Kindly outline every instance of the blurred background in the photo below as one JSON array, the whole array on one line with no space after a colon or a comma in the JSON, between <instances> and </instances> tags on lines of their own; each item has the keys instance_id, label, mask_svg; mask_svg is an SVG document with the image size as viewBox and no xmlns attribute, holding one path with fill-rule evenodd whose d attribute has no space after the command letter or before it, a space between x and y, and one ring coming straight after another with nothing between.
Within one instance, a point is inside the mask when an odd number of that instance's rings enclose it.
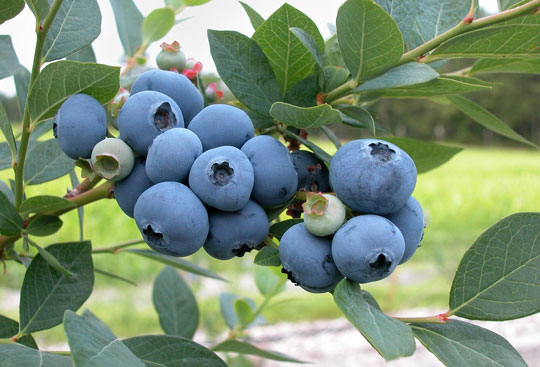
<instances>
[{"instance_id":1,"label":"blurred background","mask_svg":"<svg viewBox=\"0 0 540 367\"><path fill-rule=\"evenodd\" d=\"M540 153L486 130L456 109L421 99L408 100L386 99L370 107L377 121L395 135L464 147L463 151L442 167L419 176L414 195L423 206L427 224L422 246L410 261L385 280L364 287L374 295L384 310L390 313L399 313L420 308L439 313L447 311L448 294L455 271L462 255L481 233L502 218L515 212L538 211L540 200ZM94 292L84 307L89 308L120 337L161 332L151 299L152 281L164 266L127 253L99 254L94 257L96 268L112 272L135 282L135 286L96 274L96 284ZM244 258L225 261L213 260L203 250L187 259L220 274L228 283L183 274L193 288L201 309L201 330L194 340L207 344L223 336L226 328L220 314L218 296L222 292L229 292L260 300L253 278L255 254L247 254ZM490 92L475 93L467 95L499 117L520 134L536 144L540 144L540 115L537 104L540 97L540 75L521 74L517 75L493 74L480 77L486 80L503 84ZM174 27L164 41L178 40L187 56L203 61L203 74L208 80L216 76L209 50L205 29L233 29L251 36L252 28L242 8L236 1L215 0L205 5L187 9L180 17L193 17ZM342 315L329 294L311 295L288 283L287 289L263 315L269 323L305 322L338 318ZM113 199L91 204L85 208L85 239L91 239L94 247L107 246L140 237L134 221L122 213ZM122 66L121 46L116 31L113 14L108 1L98 0L103 18L101 35L93 44L98 62ZM11 34L21 64L30 68L34 44L32 13L26 8L18 17L0 26L0 34ZM0 313L18 320L18 291L23 281L24 269L21 265L10 262L4 275L0 277ZM292 0L288 2L304 12L316 22L325 38L330 35L328 23L334 23L337 10L343 1ZM16 130L21 119L12 78L0 81L0 100ZM55 236L41 240L40 245L73 240L79 237L79 225L76 212L63 215L64 226ZM63 195L71 185L68 177L45 184L27 187L27 195ZM36 335L38 342L56 349L65 339L61 326ZM284 2L254 0L246 2L266 18ZM368 135L360 130L341 126L330 126L343 142ZM134 0L144 16L162 2ZM331 154L335 151L334 146L322 136L310 131L311 136ZM471 64L470 60L458 60L446 65L445 70L458 70ZM496 11L496 0L480 1L484 15ZM159 48L159 41L148 50L148 64L152 67ZM0 171L0 180L12 179L12 170ZM235 365L242 366L240 358Z\"/></svg>"}]
</instances>

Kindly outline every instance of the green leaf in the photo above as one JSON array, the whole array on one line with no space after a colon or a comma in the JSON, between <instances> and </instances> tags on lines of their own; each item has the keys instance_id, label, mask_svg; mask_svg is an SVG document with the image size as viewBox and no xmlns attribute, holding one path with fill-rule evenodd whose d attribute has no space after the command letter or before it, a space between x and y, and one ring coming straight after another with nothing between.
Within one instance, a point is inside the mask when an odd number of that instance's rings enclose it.
<instances>
[{"instance_id":1,"label":"green leaf","mask_svg":"<svg viewBox=\"0 0 540 367\"><path fill-rule=\"evenodd\" d=\"M241 297L235 294L227 293L220 293L219 298L220 308L221 314L223 318L227 325L231 330L235 328L239 323L238 317L235 311L235 301L240 298L246 301L250 306L253 312L256 308L256 304L251 298ZM266 323L263 317L259 314L253 322L251 322L249 326L253 326L262 324Z\"/></svg>"},{"instance_id":2,"label":"green leaf","mask_svg":"<svg viewBox=\"0 0 540 367\"><path fill-rule=\"evenodd\" d=\"M183 0L164 0L165 4L170 7L174 10L180 9L184 4Z\"/></svg>"},{"instance_id":3,"label":"green leaf","mask_svg":"<svg viewBox=\"0 0 540 367\"><path fill-rule=\"evenodd\" d=\"M282 97L298 82L303 79L312 74L315 66L315 62L311 54L301 41L291 32L290 28L294 27L302 29L313 38L315 45L320 49L324 49L324 42L317 27L313 21L303 13L295 8L288 4L284 4L269 17L256 31L252 38L261 48L268 59L281 88L281 93Z\"/></svg>"},{"instance_id":4,"label":"green leaf","mask_svg":"<svg viewBox=\"0 0 540 367\"><path fill-rule=\"evenodd\" d=\"M384 96L388 98L420 98L441 95L447 95L460 94L482 90L488 90L497 85L497 84L486 82L478 79L465 77L453 76L444 75L425 83L418 84L384 90L382 91Z\"/></svg>"},{"instance_id":5,"label":"green leaf","mask_svg":"<svg viewBox=\"0 0 540 367\"><path fill-rule=\"evenodd\" d=\"M407 138L391 137L384 137L383 139L396 145L408 153L415 163L418 173L425 173L442 165L451 159L453 156L462 151L462 148L456 147L452 147L444 145Z\"/></svg>"},{"instance_id":6,"label":"green leaf","mask_svg":"<svg viewBox=\"0 0 540 367\"><path fill-rule=\"evenodd\" d=\"M540 311L540 279L537 275L540 268L540 213L517 213L503 219L483 233L475 242L464 255L455 274L450 293L450 313L470 319L487 320L506 320L520 318Z\"/></svg>"},{"instance_id":7,"label":"green leaf","mask_svg":"<svg viewBox=\"0 0 540 367\"><path fill-rule=\"evenodd\" d=\"M377 127L375 122L370 112L360 106L346 105L339 107L339 110L349 117L359 122L366 128L370 131L373 136L376 136Z\"/></svg>"},{"instance_id":8,"label":"green leaf","mask_svg":"<svg viewBox=\"0 0 540 367\"><path fill-rule=\"evenodd\" d=\"M81 206L77 208L77 213L79 224L79 239L82 241L84 238L84 206ZM75 170L71 170L69 174L72 187L72 188L76 188L78 186L79 182L78 178L75 172Z\"/></svg>"},{"instance_id":9,"label":"green leaf","mask_svg":"<svg viewBox=\"0 0 540 367\"><path fill-rule=\"evenodd\" d=\"M0 344L0 355L2 355L2 367L9 367L73 367L72 360L68 357L45 352L35 349L20 345L16 345Z\"/></svg>"},{"instance_id":10,"label":"green leaf","mask_svg":"<svg viewBox=\"0 0 540 367\"><path fill-rule=\"evenodd\" d=\"M284 101L288 104L294 105L298 107L311 107L317 105L317 96L321 89L319 85L319 77L323 77L318 72L300 81L296 84L289 90L285 96Z\"/></svg>"},{"instance_id":11,"label":"green leaf","mask_svg":"<svg viewBox=\"0 0 540 367\"><path fill-rule=\"evenodd\" d=\"M208 30L208 37L212 56L218 72L222 79L237 99L249 108L258 113L270 117L269 111L272 104L280 99L280 88L268 60L256 42L237 32Z\"/></svg>"},{"instance_id":12,"label":"green leaf","mask_svg":"<svg viewBox=\"0 0 540 367\"><path fill-rule=\"evenodd\" d=\"M132 57L135 53L142 43L142 26L144 18L132 0L110 0L111 6L113 10L118 34L126 55Z\"/></svg>"},{"instance_id":13,"label":"green leaf","mask_svg":"<svg viewBox=\"0 0 540 367\"><path fill-rule=\"evenodd\" d=\"M303 219L288 219L274 224L270 227L269 232L271 234L275 237L279 239L281 239L281 238L286 231L291 227L299 223L303 223Z\"/></svg>"},{"instance_id":14,"label":"green leaf","mask_svg":"<svg viewBox=\"0 0 540 367\"><path fill-rule=\"evenodd\" d=\"M146 367L228 367L214 352L188 339L176 336L162 335L150 335L148 336L138 336L123 340L123 343L139 358L146 364Z\"/></svg>"},{"instance_id":15,"label":"green leaf","mask_svg":"<svg viewBox=\"0 0 540 367\"><path fill-rule=\"evenodd\" d=\"M74 166L74 160L65 155L54 138L53 139L37 142L28 150L24 174L24 180L27 185L34 185L50 181L63 176L72 170Z\"/></svg>"},{"instance_id":16,"label":"green leaf","mask_svg":"<svg viewBox=\"0 0 540 367\"><path fill-rule=\"evenodd\" d=\"M12 204L14 204L14 194L10 187L3 181L0 180L0 194L3 194L8 201Z\"/></svg>"},{"instance_id":17,"label":"green leaf","mask_svg":"<svg viewBox=\"0 0 540 367\"><path fill-rule=\"evenodd\" d=\"M3 142L5 143L0 143L0 170L4 170L12 167L12 154L10 149L7 143Z\"/></svg>"},{"instance_id":18,"label":"green leaf","mask_svg":"<svg viewBox=\"0 0 540 367\"><path fill-rule=\"evenodd\" d=\"M46 38L43 54L43 60L48 61L57 60L72 54L81 49L91 44L98 36L101 30L101 14L96 0L64 0L57 13L52 23Z\"/></svg>"},{"instance_id":19,"label":"green leaf","mask_svg":"<svg viewBox=\"0 0 540 367\"><path fill-rule=\"evenodd\" d=\"M244 9L249 18L250 21L252 25L255 30L265 21L263 17L251 7L247 4L241 1L239 1L239 2Z\"/></svg>"},{"instance_id":20,"label":"green leaf","mask_svg":"<svg viewBox=\"0 0 540 367\"><path fill-rule=\"evenodd\" d=\"M325 104L313 107L300 107L281 102L275 102L270 109L270 114L274 119L282 122L289 126L293 126L299 128L315 128L329 124L339 122L341 122L341 118L339 112L335 110L329 105Z\"/></svg>"},{"instance_id":21,"label":"green leaf","mask_svg":"<svg viewBox=\"0 0 540 367\"><path fill-rule=\"evenodd\" d=\"M103 269L94 268L94 272L97 274L104 275L110 278L111 278L122 281L131 285L136 286L138 284L124 277L102 270Z\"/></svg>"},{"instance_id":22,"label":"green leaf","mask_svg":"<svg viewBox=\"0 0 540 367\"><path fill-rule=\"evenodd\" d=\"M7 236L16 235L20 233L22 229L22 220L13 204L9 200L4 194L0 193L0 234Z\"/></svg>"},{"instance_id":23,"label":"green leaf","mask_svg":"<svg viewBox=\"0 0 540 367\"><path fill-rule=\"evenodd\" d=\"M148 44L159 40L165 36L175 24L175 14L173 10L168 7L153 10L143 21L142 26L142 36L144 44Z\"/></svg>"},{"instance_id":24,"label":"green leaf","mask_svg":"<svg viewBox=\"0 0 540 367\"><path fill-rule=\"evenodd\" d=\"M59 217L52 215L40 215L31 221L26 228L26 232L31 235L36 236L48 236L53 234L57 232L63 225L63 221Z\"/></svg>"},{"instance_id":25,"label":"green leaf","mask_svg":"<svg viewBox=\"0 0 540 367\"><path fill-rule=\"evenodd\" d=\"M19 324L15 321L4 316L0 315L0 339L5 339L10 338L17 335L19 331ZM17 340L17 343L35 349L39 349L33 337L29 334L21 337Z\"/></svg>"},{"instance_id":26,"label":"green leaf","mask_svg":"<svg viewBox=\"0 0 540 367\"><path fill-rule=\"evenodd\" d=\"M10 148L12 155L12 159L16 159L17 155L17 148L16 143L11 124L9 120L5 110L2 104L0 102L0 128Z\"/></svg>"},{"instance_id":27,"label":"green leaf","mask_svg":"<svg viewBox=\"0 0 540 367\"><path fill-rule=\"evenodd\" d=\"M13 18L23 10L25 4L23 0L0 0L0 24L4 23L5 21Z\"/></svg>"},{"instance_id":28,"label":"green leaf","mask_svg":"<svg viewBox=\"0 0 540 367\"><path fill-rule=\"evenodd\" d=\"M270 297L285 291L285 282L286 276L279 271L282 270L278 268L262 267L257 267L255 271L255 279L256 285L259 291L262 295L266 297Z\"/></svg>"},{"instance_id":29,"label":"green leaf","mask_svg":"<svg viewBox=\"0 0 540 367\"><path fill-rule=\"evenodd\" d=\"M30 116L33 124L45 119L53 117L64 101L72 95L79 93L87 94L95 98L102 104L109 102L116 94L120 86L119 81L119 74L120 68L100 64L88 63L81 63L74 61L59 61L47 65L41 72L32 86L30 92L28 99Z\"/></svg>"},{"instance_id":30,"label":"green leaf","mask_svg":"<svg viewBox=\"0 0 540 367\"><path fill-rule=\"evenodd\" d=\"M211 1L212 0L184 0L184 3L188 6L197 6L202 5Z\"/></svg>"},{"instance_id":31,"label":"green leaf","mask_svg":"<svg viewBox=\"0 0 540 367\"><path fill-rule=\"evenodd\" d=\"M49 4L48 0L25 0L28 6L34 14L37 20L41 25L49 12Z\"/></svg>"},{"instance_id":32,"label":"green leaf","mask_svg":"<svg viewBox=\"0 0 540 367\"><path fill-rule=\"evenodd\" d=\"M524 2L521 0L497 0L498 2L499 7L499 11L503 11L513 7L516 4Z\"/></svg>"},{"instance_id":33,"label":"green leaf","mask_svg":"<svg viewBox=\"0 0 540 367\"><path fill-rule=\"evenodd\" d=\"M395 19L401 31L406 45L408 49L413 49L445 32L459 23L469 12L471 5L471 0L413 0L404 2L391 0L374 0L380 5Z\"/></svg>"},{"instance_id":34,"label":"green leaf","mask_svg":"<svg viewBox=\"0 0 540 367\"><path fill-rule=\"evenodd\" d=\"M481 73L496 73L500 72L507 73L533 73L540 74L540 59L531 59L527 60L515 59L480 59L474 63L470 71L470 74Z\"/></svg>"},{"instance_id":35,"label":"green leaf","mask_svg":"<svg viewBox=\"0 0 540 367\"><path fill-rule=\"evenodd\" d=\"M24 66L20 65L17 71L13 76L16 89L17 97L18 98L20 111L25 111L26 100L28 92L31 74Z\"/></svg>"},{"instance_id":36,"label":"green leaf","mask_svg":"<svg viewBox=\"0 0 540 367\"><path fill-rule=\"evenodd\" d=\"M374 306L364 298L359 285L344 278L336 287L333 294L334 300L345 316L360 332L385 360L389 361L401 357L413 355L415 349L414 337L411 328L406 324L390 317L381 312L379 308Z\"/></svg>"},{"instance_id":37,"label":"green leaf","mask_svg":"<svg viewBox=\"0 0 540 367\"><path fill-rule=\"evenodd\" d=\"M21 290L20 310L20 327L23 334L48 329L61 323L65 310L77 310L86 300L90 295L93 289L94 277L90 241L53 244L45 249L58 260L63 267L76 276L67 277L50 267L48 263L41 254L36 255L27 269Z\"/></svg>"},{"instance_id":38,"label":"green leaf","mask_svg":"<svg viewBox=\"0 0 540 367\"><path fill-rule=\"evenodd\" d=\"M39 253L48 264L53 268L62 274L68 277L72 277L74 274L66 269L56 258L45 249L38 245L33 241L28 238L24 239L29 242L31 245L37 249Z\"/></svg>"},{"instance_id":39,"label":"green leaf","mask_svg":"<svg viewBox=\"0 0 540 367\"><path fill-rule=\"evenodd\" d=\"M214 279L219 280L225 281L225 279L214 273L206 269L202 268L195 264L179 258L171 256L161 254L151 250L134 249L130 249L125 252L133 253L165 264L188 272L198 275Z\"/></svg>"},{"instance_id":40,"label":"green leaf","mask_svg":"<svg viewBox=\"0 0 540 367\"><path fill-rule=\"evenodd\" d=\"M66 60L76 61L83 62L87 62L96 63L96 57L93 49L91 45L82 48L76 52L66 57Z\"/></svg>"},{"instance_id":41,"label":"green leaf","mask_svg":"<svg viewBox=\"0 0 540 367\"><path fill-rule=\"evenodd\" d=\"M255 264L263 266L280 266L281 264L278 250L270 246L266 246L260 250L255 257L254 262Z\"/></svg>"},{"instance_id":42,"label":"green leaf","mask_svg":"<svg viewBox=\"0 0 540 367\"><path fill-rule=\"evenodd\" d=\"M75 366L94 367L114 366L117 367L145 367L144 363L131 352L129 348L120 341L108 328L108 327L87 310L82 317L69 310L64 314L64 328L71 351Z\"/></svg>"},{"instance_id":43,"label":"green leaf","mask_svg":"<svg viewBox=\"0 0 540 367\"><path fill-rule=\"evenodd\" d=\"M355 81L364 81L389 69L399 60L403 53L404 47L402 36L396 22L378 5L371 0L347 0L339 9L336 21L338 42L345 62Z\"/></svg>"},{"instance_id":44,"label":"green leaf","mask_svg":"<svg viewBox=\"0 0 540 367\"><path fill-rule=\"evenodd\" d=\"M411 327L417 339L446 366L451 367L476 367L481 366L504 367L511 366L516 367L521 366L526 367L527 364L520 355L512 346L509 342L499 335L488 330L475 325L460 321L454 320L450 320L443 324L412 324Z\"/></svg>"},{"instance_id":45,"label":"green leaf","mask_svg":"<svg viewBox=\"0 0 540 367\"><path fill-rule=\"evenodd\" d=\"M346 82L349 76L349 72L345 68L337 66L326 66L323 70L324 77L324 81L323 92L327 93L340 86Z\"/></svg>"},{"instance_id":46,"label":"green leaf","mask_svg":"<svg viewBox=\"0 0 540 367\"><path fill-rule=\"evenodd\" d=\"M309 140L305 139L301 137L286 128L283 132L285 135L298 141L304 145L312 151L317 157L325 162L329 166L333 157L317 145Z\"/></svg>"},{"instance_id":47,"label":"green leaf","mask_svg":"<svg viewBox=\"0 0 540 367\"><path fill-rule=\"evenodd\" d=\"M345 62L341 53L337 35L333 34L325 43L324 52L324 65L329 66L336 66L342 68L346 68ZM345 71L349 74L348 70Z\"/></svg>"},{"instance_id":48,"label":"green leaf","mask_svg":"<svg viewBox=\"0 0 540 367\"><path fill-rule=\"evenodd\" d=\"M392 69L380 76L367 81L352 91L353 92L359 92L400 87L428 82L438 77L440 75L435 70L428 65L414 62L411 62Z\"/></svg>"},{"instance_id":49,"label":"green leaf","mask_svg":"<svg viewBox=\"0 0 540 367\"><path fill-rule=\"evenodd\" d=\"M11 37L8 35L0 35L0 60L3 60L0 64L0 80L13 75L18 71L19 66L19 62L17 56L13 47Z\"/></svg>"},{"instance_id":50,"label":"green leaf","mask_svg":"<svg viewBox=\"0 0 540 367\"><path fill-rule=\"evenodd\" d=\"M25 214L34 213L38 214L46 212L53 211L75 208L77 206L71 201L60 197L45 195L40 195L29 198L22 202L20 209L21 214Z\"/></svg>"},{"instance_id":51,"label":"green leaf","mask_svg":"<svg viewBox=\"0 0 540 367\"><path fill-rule=\"evenodd\" d=\"M429 57L431 60L454 58L486 58L497 59L502 57L519 58L540 58L540 24L509 24L505 25L494 26L466 33L455 37L441 44Z\"/></svg>"},{"instance_id":52,"label":"green leaf","mask_svg":"<svg viewBox=\"0 0 540 367\"><path fill-rule=\"evenodd\" d=\"M187 338L192 338L198 326L199 320L199 312L196 300L191 290L188 285L175 269L166 266L157 277L154 283L152 298L155 307L159 316L160 324L166 334L180 336Z\"/></svg>"},{"instance_id":53,"label":"green leaf","mask_svg":"<svg viewBox=\"0 0 540 367\"><path fill-rule=\"evenodd\" d=\"M256 356L267 359L286 362L299 363L307 363L288 356L279 352L261 349L249 343L237 340L227 340L211 348L213 351L222 352L229 352Z\"/></svg>"},{"instance_id":54,"label":"green leaf","mask_svg":"<svg viewBox=\"0 0 540 367\"><path fill-rule=\"evenodd\" d=\"M29 139L32 143L31 144L35 143L40 137L49 132L52 131L54 123L54 118L50 118L50 119L45 120L37 125L32 131Z\"/></svg>"},{"instance_id":55,"label":"green leaf","mask_svg":"<svg viewBox=\"0 0 540 367\"><path fill-rule=\"evenodd\" d=\"M302 43L305 47L312 55L314 59L320 68L324 67L323 53L319 47L319 46L315 40L309 33L304 30L300 28L295 27L291 27L290 30Z\"/></svg>"},{"instance_id":56,"label":"green leaf","mask_svg":"<svg viewBox=\"0 0 540 367\"><path fill-rule=\"evenodd\" d=\"M517 133L502 121L488 111L483 107L472 101L462 96L456 95L447 97L457 108L484 127L498 134L517 141L531 146L535 148L539 148L534 144Z\"/></svg>"},{"instance_id":57,"label":"green leaf","mask_svg":"<svg viewBox=\"0 0 540 367\"><path fill-rule=\"evenodd\" d=\"M240 325L247 325L249 322L253 314L252 309L249 303L245 300L241 298L239 298L234 301L234 306L235 314L237 315L238 321Z\"/></svg>"}]
</instances>

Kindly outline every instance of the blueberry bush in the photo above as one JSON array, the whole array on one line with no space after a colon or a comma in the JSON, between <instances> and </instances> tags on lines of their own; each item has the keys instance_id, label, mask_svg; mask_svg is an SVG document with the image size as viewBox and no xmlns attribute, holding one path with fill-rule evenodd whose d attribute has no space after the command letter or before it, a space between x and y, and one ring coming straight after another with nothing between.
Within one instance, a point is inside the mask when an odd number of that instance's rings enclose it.
<instances>
[{"instance_id":1,"label":"blueberry bush","mask_svg":"<svg viewBox=\"0 0 540 367\"><path fill-rule=\"evenodd\" d=\"M186 57L177 42L163 44L156 61L160 69L145 69L147 47L167 36L184 8L204 4L210 0L168 0L144 18L131 0L110 0L126 58L124 68L97 63L91 46L101 30L101 14L96 0L14 0L1 2L0 23L13 19L26 5L36 17L34 63L30 71L19 64L9 35L0 35L0 78L13 77L23 118L20 131L13 128L0 104L0 125L6 141L0 144L0 169L13 169L13 179L0 183L0 261L27 268L20 292L19 321L0 316L0 366L30 366L227 366L221 356L231 353L302 363L293 356L262 349L249 342L249 326L261 323L261 314L289 280L310 293L331 292L339 309L386 361L414 354L416 338L446 366L526 366L521 356L502 336L457 319L505 321L540 312L540 213L516 213L495 223L474 242L459 264L450 290L448 311L438 315L403 319L387 315L361 284L384 279L413 256L422 239L425 223L421 204L412 195L418 174L439 167L461 149L391 135L370 114L370 106L383 98L418 98L456 107L485 128L534 148L538 148L481 106L464 96L468 92L487 91L497 85L475 78L477 73L540 73L540 0L499 0L500 13L476 19L476 0L346 0L338 11L333 35L325 41L311 18L286 3L265 20L249 5L241 3L255 30L251 38L234 31L207 30L211 51L219 76L236 100L219 104L224 95L216 83L203 82L200 62ZM93 255L127 252L167 265L154 281L153 300L164 334L134 336L120 341L90 310L75 314L91 294L96 273L122 279L120 275L103 272L93 267ZM221 312L231 331L221 342L207 348L191 340L201 320L196 298L177 270L221 281L221 276L182 258L201 250L222 261L256 250L256 283L264 299L261 303L224 292L220 297ZM40 237L52 236L62 227L62 214L76 209L82 219L85 204L112 198L136 223L142 238L107 248L93 248L82 232L79 240L40 247ZM32 335L63 323L70 353L41 352ZM26 197L25 187L44 183L66 175L70 176L74 187L63 197L41 195ZM366 131L371 137L342 144L327 125L341 123ZM334 158L308 137L308 129L319 129L338 148ZM455 58L477 59L470 67L445 74L440 67ZM37 140L52 129L55 139ZM149 248L131 247L145 242Z\"/></svg>"}]
</instances>

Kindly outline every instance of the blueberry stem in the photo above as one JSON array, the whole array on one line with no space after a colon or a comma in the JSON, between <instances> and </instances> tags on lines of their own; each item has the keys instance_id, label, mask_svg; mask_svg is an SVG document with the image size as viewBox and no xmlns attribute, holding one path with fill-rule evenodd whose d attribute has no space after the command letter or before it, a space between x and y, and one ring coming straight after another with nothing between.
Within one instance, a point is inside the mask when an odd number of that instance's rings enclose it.
<instances>
[{"instance_id":1,"label":"blueberry stem","mask_svg":"<svg viewBox=\"0 0 540 367\"><path fill-rule=\"evenodd\" d=\"M142 238L140 239L136 239L123 242L117 244L112 246L94 249L92 252L94 254L108 253L115 254L125 248L140 244L145 242Z\"/></svg>"},{"instance_id":2,"label":"blueberry stem","mask_svg":"<svg viewBox=\"0 0 540 367\"><path fill-rule=\"evenodd\" d=\"M29 108L29 103L26 103L23 119L23 124L21 134L21 140L17 158L13 166L15 173L15 198L14 205L18 212L22 202L24 191L24 167L29 141L29 137L32 130ZM52 5L49 12L41 26L38 19L36 19L36 33L37 37L33 61L33 65L28 88L30 90L38 76L43 62L42 56L47 34L56 15L59 9L62 4L63 0L55 0Z\"/></svg>"}]
</instances>

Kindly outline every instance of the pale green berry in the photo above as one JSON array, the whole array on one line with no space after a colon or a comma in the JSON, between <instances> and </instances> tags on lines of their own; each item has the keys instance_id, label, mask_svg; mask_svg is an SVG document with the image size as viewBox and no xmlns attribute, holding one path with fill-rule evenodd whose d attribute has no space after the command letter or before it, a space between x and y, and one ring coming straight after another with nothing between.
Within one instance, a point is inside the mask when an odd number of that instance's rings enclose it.
<instances>
[{"instance_id":1,"label":"pale green berry","mask_svg":"<svg viewBox=\"0 0 540 367\"><path fill-rule=\"evenodd\" d=\"M306 201L302 206L304 210L304 222L307 230L317 236L328 236L334 234L341 226L345 220L346 212L345 207L341 201L335 196L330 194L319 194L309 192L306 196Z\"/></svg>"},{"instance_id":2,"label":"pale green berry","mask_svg":"<svg viewBox=\"0 0 540 367\"><path fill-rule=\"evenodd\" d=\"M132 170L134 165L134 155L131 149L123 140L115 138L106 138L95 145L92 151L91 160L94 172L100 176L108 180L117 181L121 180L128 176Z\"/></svg>"}]
</instances>

